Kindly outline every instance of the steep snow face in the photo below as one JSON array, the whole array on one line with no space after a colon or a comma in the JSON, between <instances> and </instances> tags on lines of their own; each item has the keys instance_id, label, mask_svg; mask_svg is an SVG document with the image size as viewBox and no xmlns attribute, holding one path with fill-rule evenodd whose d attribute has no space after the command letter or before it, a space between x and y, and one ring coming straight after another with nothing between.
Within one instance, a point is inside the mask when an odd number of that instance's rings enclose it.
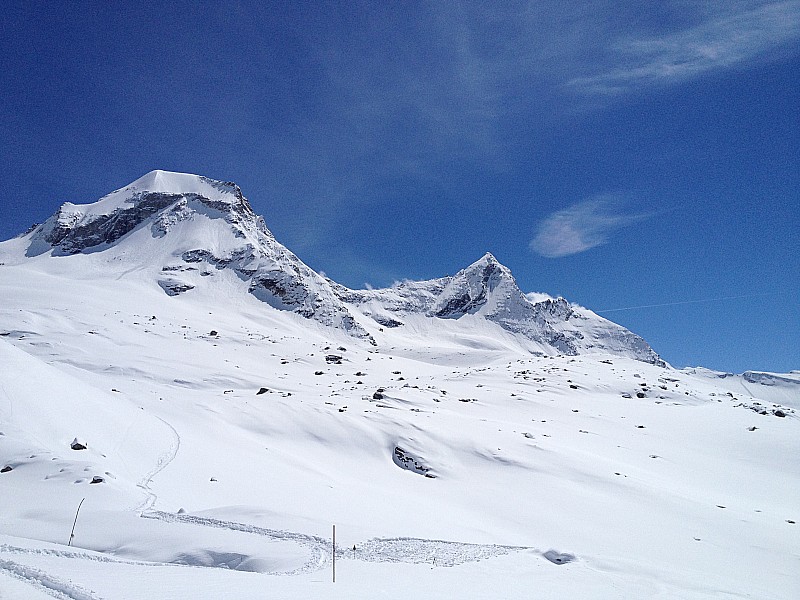
<instances>
[{"instance_id":1,"label":"steep snow face","mask_svg":"<svg viewBox=\"0 0 800 600\"><path fill-rule=\"evenodd\" d=\"M355 291L338 286L333 289L345 301L358 306L365 315L371 317L382 326L399 327L409 315L424 315L432 319L458 320L468 315L476 315L498 325L508 332L521 335L535 344L539 352L571 355L602 352L633 358L661 366L667 365L641 337L587 310L573 305L562 298L554 299L541 295L534 300L522 293L509 269L498 262L494 256L487 252L482 258L453 276L424 282L401 282L388 289Z\"/></svg>"},{"instance_id":2,"label":"steep snow face","mask_svg":"<svg viewBox=\"0 0 800 600\"><path fill-rule=\"evenodd\" d=\"M219 182L201 176L161 171L152 171L128 185L90 204L64 203L57 212L31 234L31 243L27 252L28 257L52 250L56 254L72 254L112 244L128 234L150 217L157 217L155 232L166 233L171 225L190 214L191 210L205 212L213 210L223 213L236 224L257 219L238 186L229 182Z\"/></svg>"},{"instance_id":3,"label":"steep snow face","mask_svg":"<svg viewBox=\"0 0 800 600\"><path fill-rule=\"evenodd\" d=\"M182 294L204 285L222 270L231 270L253 296L275 308L291 311L329 326L340 328L356 337L370 337L344 304L333 293L328 283L276 240L260 217L255 214L238 186L200 176L162 171L154 171L92 204L65 203L56 214L23 238L25 256L108 255L97 259L110 274L122 264L124 272L139 268L151 270L156 283L170 296ZM20 247L19 240L8 247Z\"/></svg>"},{"instance_id":4,"label":"steep snow face","mask_svg":"<svg viewBox=\"0 0 800 600\"><path fill-rule=\"evenodd\" d=\"M66 203L61 211L73 211L90 218L110 214L117 210L137 203L139 196L149 193L153 194L196 195L215 203L238 204L243 201L241 190L235 183L217 181L203 176L159 170L155 170L150 172L126 186L105 196L95 203L80 205Z\"/></svg>"},{"instance_id":5,"label":"steep snow face","mask_svg":"<svg viewBox=\"0 0 800 600\"><path fill-rule=\"evenodd\" d=\"M549 321L563 322L569 318L569 304L562 300L565 312L552 311L550 306L538 308L530 303L518 287L509 270L498 262L492 255L487 253L479 260L455 275L447 285L432 310L432 315L441 318L459 318L467 314L479 314L510 331L521 334L530 339L544 343L559 353L573 355L578 354L578 346L563 332L556 331Z\"/></svg>"},{"instance_id":6,"label":"steep snow face","mask_svg":"<svg viewBox=\"0 0 800 600\"><path fill-rule=\"evenodd\" d=\"M511 312L519 305L522 295L509 270L498 262L491 254L487 253L479 260L460 272L448 282L433 309L433 315L442 318L458 318L466 314L482 313L487 316L493 316L503 312Z\"/></svg>"}]
</instances>

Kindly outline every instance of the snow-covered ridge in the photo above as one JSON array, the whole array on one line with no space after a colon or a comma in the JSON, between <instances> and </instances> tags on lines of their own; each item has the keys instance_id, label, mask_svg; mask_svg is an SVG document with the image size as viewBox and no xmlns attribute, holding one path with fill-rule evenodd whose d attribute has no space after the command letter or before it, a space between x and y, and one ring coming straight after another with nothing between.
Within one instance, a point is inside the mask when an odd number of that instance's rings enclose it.
<instances>
[{"instance_id":1,"label":"snow-covered ridge","mask_svg":"<svg viewBox=\"0 0 800 600\"><path fill-rule=\"evenodd\" d=\"M458 320L469 315L478 316L528 340L539 344L539 348L530 348L533 352L556 353L573 356L578 354L604 352L634 358L662 366L667 365L643 339L624 328L562 298L551 298L545 295L527 295L522 293L509 269L498 262L492 254L487 253L476 262L452 276L421 282L406 281L395 284L392 288L354 291L336 285L333 290L344 300L359 307L361 311L383 326L400 327L408 315L421 314L434 319Z\"/></svg>"},{"instance_id":2,"label":"snow-covered ridge","mask_svg":"<svg viewBox=\"0 0 800 600\"><path fill-rule=\"evenodd\" d=\"M351 290L319 275L278 242L267 228L263 218L255 214L237 184L212 180L203 176L156 170L90 204L65 203L50 219L26 236L25 257L60 257L77 254L104 254L108 250L127 271L153 269L152 279L168 296L179 296L214 284L214 274L231 271L251 295L276 309L289 311L375 343L374 335L386 328L402 327L410 317L424 317L434 339L454 321L459 329L470 329L479 321L498 328L498 335L510 334L532 353L573 355L604 352L662 365L666 365L644 340L623 328L561 298L526 296L519 288L510 270L489 253L454 275L422 282L405 281L383 290Z\"/></svg>"},{"instance_id":3,"label":"snow-covered ridge","mask_svg":"<svg viewBox=\"0 0 800 600\"><path fill-rule=\"evenodd\" d=\"M56 253L71 254L105 244L111 244L130 232L148 218L169 209L171 214L161 216L159 220L162 231L187 211L187 202L192 200L204 206L193 206L193 210L220 210L239 222L242 217L251 220L257 219L238 186L230 182L220 182L201 176L156 170L90 204L64 203L55 214L33 232L31 245L28 250L28 256L48 251L50 246Z\"/></svg>"},{"instance_id":4,"label":"snow-covered ridge","mask_svg":"<svg viewBox=\"0 0 800 600\"><path fill-rule=\"evenodd\" d=\"M237 185L232 182L221 182L203 176L159 170L153 170L128 185L113 192L90 204L79 204L65 203L61 210L63 214L78 214L90 219L98 216L109 215L117 210L128 208L142 195L148 193L179 195L195 194L211 201L233 204L243 201L241 191Z\"/></svg>"},{"instance_id":5,"label":"snow-covered ridge","mask_svg":"<svg viewBox=\"0 0 800 600\"><path fill-rule=\"evenodd\" d=\"M60 257L77 254L113 254L115 263L102 266L111 277L119 262L126 272L132 269L150 269L153 281L171 297L208 284L209 275L230 270L239 280L247 283L246 291L275 308L290 311L328 326L337 327L356 337L369 337L343 303L335 297L326 281L275 240L261 217L255 215L239 187L233 183L216 181L202 176L158 171L152 172L91 204L64 204L57 213L22 239L26 243L25 257Z\"/></svg>"},{"instance_id":6,"label":"snow-covered ridge","mask_svg":"<svg viewBox=\"0 0 800 600\"><path fill-rule=\"evenodd\" d=\"M756 396L763 400L794 407L800 409L800 372L792 371L788 373L775 373L749 370L740 374L718 371L702 367L689 367L681 370L681 372L709 380L733 393L745 393Z\"/></svg>"}]
</instances>

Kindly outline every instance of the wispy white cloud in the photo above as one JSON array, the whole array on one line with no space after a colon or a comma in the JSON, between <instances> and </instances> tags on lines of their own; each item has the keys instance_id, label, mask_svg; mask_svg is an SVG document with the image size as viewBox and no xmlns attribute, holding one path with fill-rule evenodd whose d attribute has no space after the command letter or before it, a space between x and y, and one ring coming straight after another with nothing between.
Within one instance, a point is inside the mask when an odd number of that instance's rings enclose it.
<instances>
[{"instance_id":1,"label":"wispy white cloud","mask_svg":"<svg viewBox=\"0 0 800 600\"><path fill-rule=\"evenodd\" d=\"M644 10L638 2L611 0L569 4L559 0L523 0L498 7L470 0L456 3L424 3L413 17L401 11L371 11L374 29L360 31L356 40L336 30L316 41L314 55L324 77L323 109L315 126L304 132L301 140L312 150L311 168L324 171L325 187L349 202L354 197L372 195L364 183L386 188L392 181L412 179L440 181L453 163L470 163L485 171L503 171L509 146L514 143L517 124L543 122L577 104L577 97L615 94L657 84L672 84L758 59L776 57L800 38L800 0L731 0L703 3L692 0L666 0ZM643 25L642 10L651 18Z\"/></svg>"},{"instance_id":2,"label":"wispy white cloud","mask_svg":"<svg viewBox=\"0 0 800 600\"><path fill-rule=\"evenodd\" d=\"M705 20L688 28L660 36L630 37L613 40L608 58L599 64L599 72L574 78L567 83L568 87L583 93L596 94L616 94L649 85L675 83L716 70L732 67L756 59L768 59L779 54L780 48L787 48L800 38L800 0L788 0L779 2L753 4L740 2L722 3L718 14L705 16Z\"/></svg>"},{"instance_id":3,"label":"wispy white cloud","mask_svg":"<svg viewBox=\"0 0 800 600\"><path fill-rule=\"evenodd\" d=\"M315 218L287 220L293 228L293 248L304 251L326 245L337 230L349 228L353 213L370 204L403 202L422 211L410 189L439 189L456 195L469 176L513 172L515 151L536 141L536 135L583 108L597 109L598 99L659 84L674 84L727 68L779 57L800 39L800 0L726 0L722 2L664 0L645 7L633 0L596 0L569 4L559 0L525 0L496 4L466 0L459 2L424 2L411 12L383 2L352 10L354 16L343 21L337 19L338 10L313 9L313 27L300 29L309 67L298 71L299 90L310 90L307 113L285 120L285 130L265 139L270 168L263 177L272 197L288 199L292 212L298 205ZM447 192L430 201L447 202Z\"/></svg>"},{"instance_id":4,"label":"wispy white cloud","mask_svg":"<svg viewBox=\"0 0 800 600\"><path fill-rule=\"evenodd\" d=\"M551 214L538 224L536 235L530 243L531 250L546 258L557 258L577 254L606 243L612 234L627 226L647 218L652 215L625 213L623 201L616 196L606 195L596 197L576 203L564 209Z\"/></svg>"}]
</instances>

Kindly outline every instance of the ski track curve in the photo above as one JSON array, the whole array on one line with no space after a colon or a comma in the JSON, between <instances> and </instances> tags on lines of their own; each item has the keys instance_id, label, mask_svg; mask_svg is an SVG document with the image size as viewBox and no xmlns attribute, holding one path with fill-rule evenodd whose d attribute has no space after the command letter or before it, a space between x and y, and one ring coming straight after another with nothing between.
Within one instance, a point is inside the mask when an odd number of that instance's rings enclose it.
<instances>
[{"instance_id":1,"label":"ski track curve","mask_svg":"<svg viewBox=\"0 0 800 600\"><path fill-rule=\"evenodd\" d=\"M65 581L36 568L26 565L20 564L10 560L0 559L0 573L4 574L28 584L49 595L64 600L102 600L90 591L69 581Z\"/></svg>"},{"instance_id":2,"label":"ski track curve","mask_svg":"<svg viewBox=\"0 0 800 600\"><path fill-rule=\"evenodd\" d=\"M317 536L261 527L253 525L185 514L170 513L162 511L149 511L141 513L140 517L160 520L166 522L179 522L198 526L213 527L263 536L274 540L295 542L311 551L311 559L298 569L282 572L273 572L274 575L298 575L319 570L325 567L330 561L332 556L330 540Z\"/></svg>"},{"instance_id":3,"label":"ski track curve","mask_svg":"<svg viewBox=\"0 0 800 600\"><path fill-rule=\"evenodd\" d=\"M174 437L174 441L168 450L159 457L154 468L143 477L137 485L140 488L146 493L146 499L133 510L141 516L146 511L153 507L157 499L157 495L150 490L150 483L155 476L162 471L174 460L180 448L180 436L175 428L160 416L154 415L170 429Z\"/></svg>"},{"instance_id":4,"label":"ski track curve","mask_svg":"<svg viewBox=\"0 0 800 600\"><path fill-rule=\"evenodd\" d=\"M105 554L90 554L82 552L37 548L25 548L4 544L0 544L0 554L30 555L82 560L101 563L109 563L139 566L154 566L177 567L196 568L192 565L185 565L178 563L169 563L119 558Z\"/></svg>"},{"instance_id":5,"label":"ski track curve","mask_svg":"<svg viewBox=\"0 0 800 600\"><path fill-rule=\"evenodd\" d=\"M422 564L433 564L437 566L449 567L529 550L542 554L533 547L505 545L477 544L440 540L400 537L396 538L373 538L355 545L355 551L341 547L336 548L336 558L361 560L367 562ZM162 511L143 512L141 517L170 522L179 522L200 526L220 528L262 536L275 540L292 541L311 550L312 558L303 566L292 571L270 573L277 575L297 575L320 570L328 565L332 557L331 540L317 536L267 528L241 523L185 514L170 513Z\"/></svg>"},{"instance_id":6,"label":"ski track curve","mask_svg":"<svg viewBox=\"0 0 800 600\"><path fill-rule=\"evenodd\" d=\"M13 418L13 402L11 396L7 392L4 385L0 381L0 392L2 392L2 396L6 398L7 403L8 407L8 414L7 419L10 423Z\"/></svg>"},{"instance_id":7,"label":"ski track curve","mask_svg":"<svg viewBox=\"0 0 800 600\"><path fill-rule=\"evenodd\" d=\"M180 436L175 428L163 418L155 416L171 430L175 441L158 459L154 467L136 484L146 493L146 498L134 510L142 518L153 519L165 522L217 528L257 535L278 541L291 541L310 550L311 558L302 566L294 570L269 573L273 575L299 575L320 570L326 567L332 559L331 541L318 536L187 514L152 510L158 497L150 488L151 480L175 459L181 444ZM527 550L538 551L531 547L503 545L477 544L440 540L400 537L396 538L374 538L355 544L355 551L345 548L336 548L336 557L371 562L425 564L448 567ZM29 582L60 598L75 600L97 600L94 595L73 584L67 584L36 569L5 560L0 559L0 571ZM68 558L136 565L153 565L158 563L101 557L75 552L49 550L29 551L0 544L0 552L45 554Z\"/></svg>"}]
</instances>

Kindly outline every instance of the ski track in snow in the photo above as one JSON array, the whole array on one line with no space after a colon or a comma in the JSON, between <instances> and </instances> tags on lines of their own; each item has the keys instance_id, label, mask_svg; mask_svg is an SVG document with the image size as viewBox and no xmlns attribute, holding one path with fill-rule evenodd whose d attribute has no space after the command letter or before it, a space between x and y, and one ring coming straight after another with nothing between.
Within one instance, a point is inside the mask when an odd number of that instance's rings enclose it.
<instances>
[{"instance_id":1,"label":"ski track in snow","mask_svg":"<svg viewBox=\"0 0 800 600\"><path fill-rule=\"evenodd\" d=\"M403 537L399 538L374 538L355 545L355 552L337 547L336 556L344 558L352 558L368 562L380 562L422 564L430 563L439 566L453 566L508 554L513 551L534 550L530 547L477 544ZM192 515L151 510L158 497L150 490L149 485L153 478L173 461L180 447L180 436L172 425L158 417L173 433L176 442L158 459L156 466L137 485L147 493L147 498L136 510L140 517L174 523L178 522L201 526L219 528L262 536L274 540L295 542L311 551L311 559L295 570L270 573L274 575L297 575L317 571L327 566L332 559L331 542L322 537L276 529L271 529L248 524Z\"/></svg>"},{"instance_id":2,"label":"ski track in snow","mask_svg":"<svg viewBox=\"0 0 800 600\"><path fill-rule=\"evenodd\" d=\"M50 575L39 569L8 560L0 559L0 573L4 574L29 584L47 594L63 600L101 600L94 593L72 583ZM0 546L0 551L5 551L6 546Z\"/></svg>"},{"instance_id":3,"label":"ski track in snow","mask_svg":"<svg viewBox=\"0 0 800 600\"><path fill-rule=\"evenodd\" d=\"M303 566L294 570L283 572L273 572L272 575L297 575L314 571L324 568L331 559L331 542L321 537L281 530L275 530L247 524L185 514L178 514L159 511L148 511L141 514L143 518L155 519L170 523L179 522L200 526L213 527L263 536L273 540L292 541L311 550L311 559Z\"/></svg>"},{"instance_id":4,"label":"ski track in snow","mask_svg":"<svg viewBox=\"0 0 800 600\"><path fill-rule=\"evenodd\" d=\"M177 455L180 448L180 437L176 429L169 423L160 417L155 416L161 421L172 431L175 441L165 453L160 456L154 468L144 476L137 486L143 490L147 495L144 501L134 509L142 516L144 512L153 507L157 499L156 494L151 491L149 486L153 478L170 464Z\"/></svg>"},{"instance_id":5,"label":"ski track in snow","mask_svg":"<svg viewBox=\"0 0 800 600\"><path fill-rule=\"evenodd\" d=\"M379 562L421 564L431 564L448 567L489 558L505 555L511 552L536 549L528 547L500 545L474 544L440 540L401 537L397 538L374 538L355 545L355 551L341 548L336 549L336 557L351 558L368 562ZM160 456L154 468L144 476L137 485L147 494L147 498L135 509L140 517L173 523L178 522L199 526L212 527L262 536L273 540L294 542L310 550L311 558L302 566L294 570L270 573L274 575L298 575L323 569L330 563L332 556L331 541L318 536L268 528L242 523L192 515L151 510L157 500L156 494L149 487L152 479L173 461L180 449L180 436L173 426L160 417L156 417L172 431L175 441L165 453Z\"/></svg>"},{"instance_id":6,"label":"ski track in snow","mask_svg":"<svg viewBox=\"0 0 800 600\"><path fill-rule=\"evenodd\" d=\"M2 396L6 399L8 407L8 414L7 419L10 423L13 416L13 404L11 396L7 392L4 385L0 381L0 392L2 392Z\"/></svg>"},{"instance_id":7,"label":"ski track in snow","mask_svg":"<svg viewBox=\"0 0 800 600\"><path fill-rule=\"evenodd\" d=\"M63 600L102 600L97 596L78 585L71 582L66 582L39 569L0 558L0 574L4 574L29 584L47 594ZM189 565L122 559L105 555L91 554L75 551L49 549L25 548L0 543L0 554L36 556L44 556L74 560L81 560L99 563L107 563L150 567L155 566L189 568L197 568Z\"/></svg>"},{"instance_id":8,"label":"ski track in snow","mask_svg":"<svg viewBox=\"0 0 800 600\"><path fill-rule=\"evenodd\" d=\"M535 549L530 547L502 545L474 544L440 540L402 538L375 538L355 544L355 551L345 548L337 547L335 556L371 562L422 564L431 564L448 567L504 555L514 552ZM221 528L263 536L274 540L293 541L311 550L313 556L304 566L291 571L270 573L274 575L297 575L316 571L325 567L331 560L331 541L318 536L265 528L247 524L191 515L170 513L159 511L150 511L140 516L169 522L181 522L201 526Z\"/></svg>"},{"instance_id":9,"label":"ski track in snow","mask_svg":"<svg viewBox=\"0 0 800 600\"><path fill-rule=\"evenodd\" d=\"M450 541L413 538L374 538L355 545L355 552L351 549L337 549L337 556L371 562L389 562L393 563L430 564L449 567L504 555L514 552L534 549L529 547L462 543Z\"/></svg>"},{"instance_id":10,"label":"ski track in snow","mask_svg":"<svg viewBox=\"0 0 800 600\"><path fill-rule=\"evenodd\" d=\"M38 548L26 548L4 544L0 544L0 554L32 555L71 559L75 559L103 563L110 563L137 566L159 566L193 568L198 568L194 565L187 565L179 563L169 563L163 562L120 558L103 553L99 554L90 554L85 552Z\"/></svg>"}]
</instances>

